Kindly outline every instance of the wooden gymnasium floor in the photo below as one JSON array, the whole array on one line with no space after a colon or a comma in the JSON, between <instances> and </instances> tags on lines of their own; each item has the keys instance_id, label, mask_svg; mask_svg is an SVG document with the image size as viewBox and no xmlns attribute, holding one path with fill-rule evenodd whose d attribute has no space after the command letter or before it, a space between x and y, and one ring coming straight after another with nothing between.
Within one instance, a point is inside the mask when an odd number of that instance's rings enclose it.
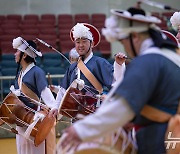
<instances>
[{"instance_id":1,"label":"wooden gymnasium floor","mask_svg":"<svg viewBox=\"0 0 180 154\"><path fill-rule=\"evenodd\" d=\"M16 143L15 138L6 138L4 139L0 139L0 154L17 154L16 149Z\"/></svg>"},{"instance_id":2,"label":"wooden gymnasium floor","mask_svg":"<svg viewBox=\"0 0 180 154\"><path fill-rule=\"evenodd\" d=\"M16 147L16 142L15 138L9 138L1 139L0 137L0 154L17 154ZM55 140L57 141L60 139L58 138Z\"/></svg>"}]
</instances>

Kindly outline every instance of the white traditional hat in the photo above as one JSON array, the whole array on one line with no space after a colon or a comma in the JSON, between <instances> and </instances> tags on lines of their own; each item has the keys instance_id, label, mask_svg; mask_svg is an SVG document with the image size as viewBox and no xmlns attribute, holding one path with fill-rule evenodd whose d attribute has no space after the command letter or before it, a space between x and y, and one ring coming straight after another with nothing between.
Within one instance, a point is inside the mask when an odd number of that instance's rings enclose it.
<instances>
[{"instance_id":1,"label":"white traditional hat","mask_svg":"<svg viewBox=\"0 0 180 154\"><path fill-rule=\"evenodd\" d=\"M170 21L171 23L173 28L176 30L180 29L180 12L176 12L171 16Z\"/></svg>"},{"instance_id":2,"label":"white traditional hat","mask_svg":"<svg viewBox=\"0 0 180 154\"><path fill-rule=\"evenodd\" d=\"M99 30L98 32L97 28L90 24L86 23L78 23L71 29L70 33L70 37L73 42L75 42L73 41L79 38L85 38L90 40L94 42L94 47L98 45L100 41L101 36L100 35Z\"/></svg>"},{"instance_id":3,"label":"white traditional hat","mask_svg":"<svg viewBox=\"0 0 180 154\"><path fill-rule=\"evenodd\" d=\"M106 19L105 24L105 28L102 29L102 33L106 38L107 40L111 42L117 40L123 39L127 37L128 37L131 32L143 32L148 30L149 28L154 26L155 28L155 24L161 23L161 20L153 16L146 16L144 10L139 9L135 8L131 8L127 10L129 11L124 10L120 10L112 9L111 12L113 15Z\"/></svg>"},{"instance_id":4,"label":"white traditional hat","mask_svg":"<svg viewBox=\"0 0 180 154\"><path fill-rule=\"evenodd\" d=\"M17 49L21 51L22 52L24 52L31 57L34 58L38 56L40 56L41 58L42 55L43 54L35 49L36 47L35 43L32 41L27 41L22 38L23 37L18 37L14 39L13 38L13 42L12 45L14 49Z\"/></svg>"}]
</instances>

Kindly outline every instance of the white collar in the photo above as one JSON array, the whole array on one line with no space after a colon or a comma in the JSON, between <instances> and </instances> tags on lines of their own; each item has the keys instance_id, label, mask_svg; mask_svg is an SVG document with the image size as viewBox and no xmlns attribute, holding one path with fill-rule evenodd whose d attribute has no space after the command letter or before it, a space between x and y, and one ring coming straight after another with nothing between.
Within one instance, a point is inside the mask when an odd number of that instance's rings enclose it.
<instances>
[{"instance_id":1,"label":"white collar","mask_svg":"<svg viewBox=\"0 0 180 154\"><path fill-rule=\"evenodd\" d=\"M157 47L153 47L154 44L152 39L148 38L149 39L144 40L141 46L140 51L140 55L150 54L153 53L162 55L170 60L180 67L180 56L176 53L171 51L171 50L164 48L161 49Z\"/></svg>"},{"instance_id":2,"label":"white collar","mask_svg":"<svg viewBox=\"0 0 180 154\"><path fill-rule=\"evenodd\" d=\"M33 63L32 63L28 65L24 71L22 69L22 72L21 77L23 74L23 76L34 66L36 65Z\"/></svg>"},{"instance_id":3,"label":"white collar","mask_svg":"<svg viewBox=\"0 0 180 154\"><path fill-rule=\"evenodd\" d=\"M93 53L92 51L89 55L84 61L85 64L92 58L93 54Z\"/></svg>"},{"instance_id":4,"label":"white collar","mask_svg":"<svg viewBox=\"0 0 180 154\"><path fill-rule=\"evenodd\" d=\"M153 44L154 46L154 43L152 39L150 38L147 39L142 42L142 44L140 50L140 55L142 55L144 51L151 47Z\"/></svg>"},{"instance_id":5,"label":"white collar","mask_svg":"<svg viewBox=\"0 0 180 154\"><path fill-rule=\"evenodd\" d=\"M33 63L32 63L28 65L24 71L22 69L20 75L20 80L19 89L21 89L22 85L22 79L27 72L33 67L36 65Z\"/></svg>"}]
</instances>

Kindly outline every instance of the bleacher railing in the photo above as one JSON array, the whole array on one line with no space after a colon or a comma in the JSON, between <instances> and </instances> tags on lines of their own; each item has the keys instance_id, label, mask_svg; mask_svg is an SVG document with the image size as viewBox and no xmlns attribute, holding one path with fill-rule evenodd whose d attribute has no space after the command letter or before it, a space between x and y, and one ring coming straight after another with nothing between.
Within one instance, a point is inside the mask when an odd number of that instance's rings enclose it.
<instances>
[{"instance_id":1,"label":"bleacher railing","mask_svg":"<svg viewBox=\"0 0 180 154\"><path fill-rule=\"evenodd\" d=\"M2 103L2 102L5 97L4 95L4 91L3 82L8 81L9 81L9 89L12 83L13 80L14 82L15 76L0 76L0 103ZM59 74L55 75L52 75L50 76L52 80L55 79L59 80L58 81L58 83L59 85L62 78L63 78L64 74ZM48 78L48 75L46 75L46 78ZM9 91L10 93L10 90Z\"/></svg>"}]
</instances>

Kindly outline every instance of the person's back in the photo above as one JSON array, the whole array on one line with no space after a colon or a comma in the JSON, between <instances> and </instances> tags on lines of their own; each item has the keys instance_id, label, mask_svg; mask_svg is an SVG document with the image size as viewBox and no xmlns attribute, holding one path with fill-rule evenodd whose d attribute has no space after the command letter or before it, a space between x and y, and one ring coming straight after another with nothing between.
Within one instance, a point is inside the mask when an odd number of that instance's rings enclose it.
<instances>
[{"instance_id":1,"label":"person's back","mask_svg":"<svg viewBox=\"0 0 180 154\"><path fill-rule=\"evenodd\" d=\"M180 89L180 68L175 64L171 61L165 57L159 54L150 53L150 54L143 55L138 57L129 64L126 71L124 80L118 89L120 89L117 93L127 98L134 98L128 101L136 107L138 101L139 108L135 107L137 114L143 108L144 104L149 104L154 107L167 112L171 114L175 114L177 108ZM165 123L157 123L155 120L154 122L147 119L138 114L133 122L137 126L141 128L136 132L137 141L138 145L142 145L138 149L139 153L144 153L145 151L152 154L154 150L158 153L165 151L164 142L164 135L166 131L167 126L167 122ZM131 85L131 87L126 87L127 84ZM129 77L132 80L128 80ZM138 80L142 79L141 82ZM145 70L143 72L140 70Z\"/></svg>"}]
</instances>

